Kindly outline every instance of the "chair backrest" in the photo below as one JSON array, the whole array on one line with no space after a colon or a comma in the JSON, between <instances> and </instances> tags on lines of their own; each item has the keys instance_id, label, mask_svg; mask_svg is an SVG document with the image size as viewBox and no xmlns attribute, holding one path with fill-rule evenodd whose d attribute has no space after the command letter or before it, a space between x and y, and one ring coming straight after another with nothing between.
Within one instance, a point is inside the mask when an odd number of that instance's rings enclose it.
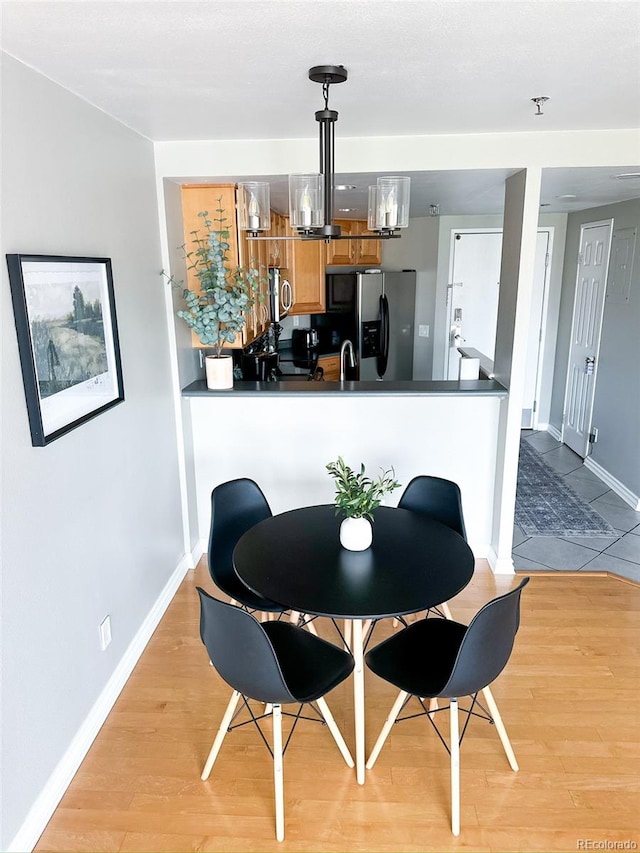
<instances>
[{"instance_id":1,"label":"chair backrest","mask_svg":"<svg viewBox=\"0 0 640 853\"><path fill-rule=\"evenodd\" d=\"M443 697L455 697L471 695L489 685L503 670L509 659L519 625L520 598L522 590L529 581L528 576L513 590L488 602L476 615L467 628L461 644L448 682L439 694Z\"/></svg>"},{"instance_id":2,"label":"chair backrest","mask_svg":"<svg viewBox=\"0 0 640 853\"><path fill-rule=\"evenodd\" d=\"M234 548L241 536L257 523L272 516L272 512L262 491L252 479L241 478L220 484L213 489L211 496L211 519L208 554L208 562L210 574L215 584L223 591L234 597L234 589L239 585L234 571L232 557Z\"/></svg>"},{"instance_id":3,"label":"chair backrest","mask_svg":"<svg viewBox=\"0 0 640 853\"><path fill-rule=\"evenodd\" d=\"M398 507L429 516L453 529L466 540L466 533L463 515L460 489L455 482L437 477L426 475L421 475L412 479L405 489L398 503Z\"/></svg>"},{"instance_id":4,"label":"chair backrest","mask_svg":"<svg viewBox=\"0 0 640 853\"><path fill-rule=\"evenodd\" d=\"M211 662L222 678L233 688L246 696L261 702L279 704L297 701L288 689L272 644L262 626L251 614L237 606L226 603L212 597L201 588L197 587L201 605L200 634Z\"/></svg>"}]
</instances>

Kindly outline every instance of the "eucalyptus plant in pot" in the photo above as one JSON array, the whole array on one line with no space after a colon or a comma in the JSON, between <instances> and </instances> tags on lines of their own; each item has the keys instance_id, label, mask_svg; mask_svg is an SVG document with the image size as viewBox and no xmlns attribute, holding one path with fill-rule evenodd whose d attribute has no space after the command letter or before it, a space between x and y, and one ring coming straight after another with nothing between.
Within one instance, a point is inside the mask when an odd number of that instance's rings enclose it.
<instances>
[{"instance_id":1,"label":"eucalyptus plant in pot","mask_svg":"<svg viewBox=\"0 0 640 853\"><path fill-rule=\"evenodd\" d=\"M231 356L223 354L223 348L234 341L245 325L245 314L260 297L261 278L259 269L252 266L245 268L241 266L232 267L228 257L230 235L223 209L219 207L212 221L207 210L198 214L207 232L192 231L194 249L188 251L184 246L188 269L193 271L200 285L197 290L186 287L170 278L171 283L182 287L186 308L177 311L177 315L195 332L201 344L214 349L216 353L206 356L205 365L208 388L218 389L231 388L233 384L233 360Z\"/></svg>"},{"instance_id":2,"label":"eucalyptus plant in pot","mask_svg":"<svg viewBox=\"0 0 640 853\"><path fill-rule=\"evenodd\" d=\"M396 480L393 468L382 470L378 478L374 480L366 475L365 466L361 462L359 474L352 470L344 461L341 456L335 461L325 465L330 476L334 478L336 490L335 499L336 514L342 513L345 515L340 528L340 540L343 547L353 551L365 550L371 545L373 533L371 524L374 520L373 512L380 504L384 495L400 487L400 483Z\"/></svg>"}]
</instances>

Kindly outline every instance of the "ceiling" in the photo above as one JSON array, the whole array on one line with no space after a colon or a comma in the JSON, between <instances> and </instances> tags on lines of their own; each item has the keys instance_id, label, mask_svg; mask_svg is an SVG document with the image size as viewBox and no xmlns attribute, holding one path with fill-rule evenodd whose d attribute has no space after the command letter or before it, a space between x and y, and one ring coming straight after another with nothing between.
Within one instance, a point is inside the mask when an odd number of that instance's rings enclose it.
<instances>
[{"instance_id":1,"label":"ceiling","mask_svg":"<svg viewBox=\"0 0 640 853\"><path fill-rule=\"evenodd\" d=\"M371 175L339 173L340 136L352 137L638 128L640 124L640 2L636 0L279 0L142 0L35 2L2 1L2 49L153 141L213 139L291 139L316 137L315 111L322 106L322 89L306 77L310 65L344 63L350 76L346 83L331 87L330 106L340 112L336 130L336 169L342 183L357 185L358 190L336 195L336 208L357 208L341 215L362 216ZM501 213L507 170L412 173L411 216L428 215L430 204L439 204L440 213ZM544 171L542 198L548 212L576 210L640 196L640 180L618 181L612 175L640 171L640 162L613 169L556 169ZM275 206L286 209L286 176L273 176ZM539 117L530 98L549 96Z\"/></svg>"}]
</instances>

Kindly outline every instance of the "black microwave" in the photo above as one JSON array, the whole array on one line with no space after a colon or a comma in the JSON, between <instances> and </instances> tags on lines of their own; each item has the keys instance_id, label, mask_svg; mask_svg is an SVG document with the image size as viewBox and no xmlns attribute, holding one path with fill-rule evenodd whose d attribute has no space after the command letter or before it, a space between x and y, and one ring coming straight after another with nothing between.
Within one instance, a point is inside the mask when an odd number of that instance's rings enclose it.
<instances>
[{"instance_id":1,"label":"black microwave","mask_svg":"<svg viewBox=\"0 0 640 853\"><path fill-rule=\"evenodd\" d=\"M354 314L356 305L356 293L357 281L355 272L347 273L330 273L326 274L326 291L325 295L326 299L325 309L327 313L347 313Z\"/></svg>"}]
</instances>

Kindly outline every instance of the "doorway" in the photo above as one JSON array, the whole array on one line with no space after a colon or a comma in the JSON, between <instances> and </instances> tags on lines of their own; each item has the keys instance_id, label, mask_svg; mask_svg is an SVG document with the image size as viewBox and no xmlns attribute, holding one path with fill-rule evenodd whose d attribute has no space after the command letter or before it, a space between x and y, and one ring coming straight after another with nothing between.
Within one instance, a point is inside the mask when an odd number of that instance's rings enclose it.
<instances>
[{"instance_id":1,"label":"doorway","mask_svg":"<svg viewBox=\"0 0 640 853\"><path fill-rule=\"evenodd\" d=\"M447 328L444 377L448 379L458 379L460 355L458 346L474 348L490 359L494 360L502 247L502 229L459 229L452 232L449 278L447 289ZM536 429L538 425L538 402L540 396L551 255L554 228L548 227L538 230L527 352L526 373L522 417L522 429Z\"/></svg>"},{"instance_id":2,"label":"doorway","mask_svg":"<svg viewBox=\"0 0 640 853\"><path fill-rule=\"evenodd\" d=\"M613 223L613 219L582 224L581 228L571 337L563 413L562 441L583 459L589 454L590 433L597 374L598 360Z\"/></svg>"}]
</instances>

